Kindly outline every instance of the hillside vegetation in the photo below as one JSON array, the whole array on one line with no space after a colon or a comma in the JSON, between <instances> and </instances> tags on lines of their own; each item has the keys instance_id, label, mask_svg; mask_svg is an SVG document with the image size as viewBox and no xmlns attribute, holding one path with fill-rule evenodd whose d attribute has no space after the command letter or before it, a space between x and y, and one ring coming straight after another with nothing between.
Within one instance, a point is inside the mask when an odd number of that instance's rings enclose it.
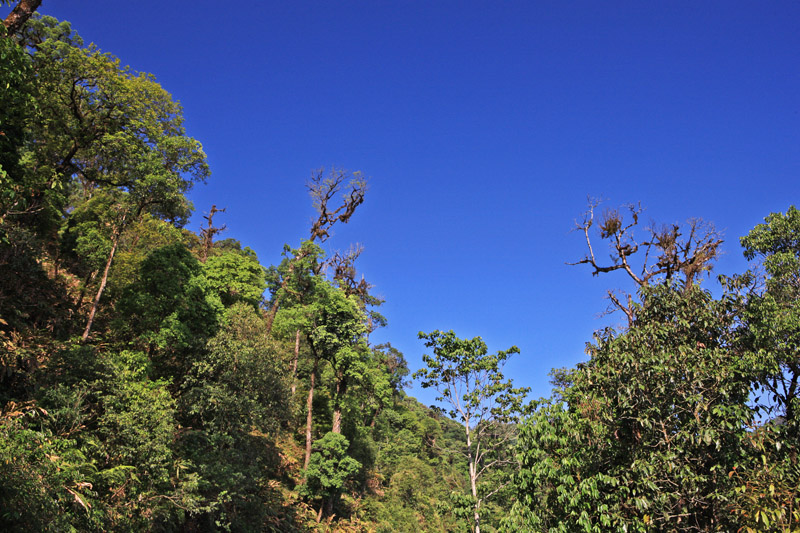
<instances>
[{"instance_id":1,"label":"hillside vegetation","mask_svg":"<svg viewBox=\"0 0 800 533\"><path fill-rule=\"evenodd\" d=\"M554 370L552 397L531 401L502 374L503 363L520 350L515 347L491 355L482 339L460 339L452 332L419 333L426 346L425 365L412 376L438 392L438 407L425 407L403 391L411 376L403 354L389 344L373 344L369 335L386 323L371 285L356 271L360 247L326 257L321 246L335 225L346 224L366 199L367 182L360 173L328 168L313 173L307 184L315 213L306 241L287 244L280 264L264 266L248 244L224 237L224 209L210 206L199 234L185 228L193 208L186 193L211 176L202 145L184 131L182 109L151 75L131 71L115 57L83 42L68 23L36 15L0 29L0 168L0 531L340 531L344 532L493 531L800 531L800 416L800 212L773 213L741 240L745 256L760 263L760 270L720 279L719 297L701 287L723 242L712 228L698 222L649 230L641 243L631 238L640 210L588 212L582 225L589 251L579 263L599 274L620 270L636 283L633 295L610 292L611 305L628 320L625 328L601 330L587 346L588 360L574 368ZM610 263L602 262L591 244L598 236L611 250Z\"/></svg>"}]
</instances>

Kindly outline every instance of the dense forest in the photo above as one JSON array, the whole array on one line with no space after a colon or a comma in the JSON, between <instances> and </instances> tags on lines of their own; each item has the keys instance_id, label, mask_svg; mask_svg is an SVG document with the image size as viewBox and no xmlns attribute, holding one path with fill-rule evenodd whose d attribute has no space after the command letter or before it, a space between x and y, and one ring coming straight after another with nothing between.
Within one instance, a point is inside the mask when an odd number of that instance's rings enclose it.
<instances>
[{"instance_id":1,"label":"dense forest","mask_svg":"<svg viewBox=\"0 0 800 533\"><path fill-rule=\"evenodd\" d=\"M369 195L363 175L334 168L316 170L306 184L314 213L306 241L286 244L280 264L265 266L247 245L225 236L225 209L208 205L199 233L185 229L193 208L186 194L212 174L201 144L186 133L181 108L151 75L130 70L114 56L82 41L69 23L33 13L41 1L20 0L0 30L0 531L332 531L353 532L476 531L800 531L800 390L800 210L773 213L740 240L742 254L755 265L751 271L709 279L723 240L712 226L697 220L686 224L642 227L639 206L601 210L594 201L577 227L588 252L574 264L593 273L626 276L636 292L609 291L610 308L626 325L598 331L586 347L586 362L552 372L552 396L535 400L503 375L503 364L519 351L515 346L492 354L481 338L461 339L452 331L420 332L426 366L412 373L398 349L369 339L385 323L379 299L357 268L361 247L326 256L322 247L335 226L348 223ZM411 378L438 392L437 405L426 407L403 391Z\"/></svg>"}]
</instances>

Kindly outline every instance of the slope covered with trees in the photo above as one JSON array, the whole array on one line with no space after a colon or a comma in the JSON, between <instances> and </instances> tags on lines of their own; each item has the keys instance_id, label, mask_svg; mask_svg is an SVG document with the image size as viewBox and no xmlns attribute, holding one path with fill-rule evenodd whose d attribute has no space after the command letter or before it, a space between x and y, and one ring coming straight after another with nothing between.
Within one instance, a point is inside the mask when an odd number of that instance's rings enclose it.
<instances>
[{"instance_id":1,"label":"slope covered with trees","mask_svg":"<svg viewBox=\"0 0 800 533\"><path fill-rule=\"evenodd\" d=\"M637 294L610 293L612 305L627 317L626 328L600 331L587 347L588 362L553 372L553 396L526 404L526 388L515 388L502 374L502 363L518 349L490 354L482 339L459 339L454 332L420 333L431 353L415 377L439 391L441 407L425 407L403 392L410 372L402 353L389 344L375 345L369 335L386 323L370 284L357 273L358 247L326 257L321 247L335 225L348 223L368 196L363 175L335 169L314 171L307 184L316 213L305 241L286 244L280 264L264 265L246 243L220 238L224 210L211 206L199 235L184 228L193 209L185 194L211 176L203 147L184 130L182 109L152 76L132 71L113 56L83 42L68 23L32 14L40 2L20 1L0 33L0 175L0 530L7 531L686 531L796 531L800 528L798 442L800 216L795 208L773 214L740 241L748 258L760 260L764 270L721 278L721 296L714 296L701 285L723 242L713 229L698 223L647 230L641 242L631 238L640 212L632 208L630 223L614 210L595 220L594 205L581 225L589 250L581 261L599 274L622 270L637 284ZM595 229L611 246L611 263L601 264L591 243Z\"/></svg>"},{"instance_id":2,"label":"slope covered with trees","mask_svg":"<svg viewBox=\"0 0 800 533\"><path fill-rule=\"evenodd\" d=\"M202 146L185 133L181 108L151 76L129 70L113 56L83 42L67 23L36 15L1 38L3 95L0 176L0 405L0 529L7 531L213 531L306 531L334 521L344 530L453 529L463 522L448 502L466 483L456 452L463 443L454 423L403 394L408 369L402 354L390 346L369 343L369 333L386 321L374 308L381 303L356 273L357 250L325 259L318 244L326 239L333 224L346 223L363 201L367 183L359 175L337 170L315 172L308 184L318 215L305 242L287 248L282 264L264 267L254 252L233 239L218 240L213 207L199 236L183 228L192 210L185 193L211 175Z\"/></svg>"}]
</instances>

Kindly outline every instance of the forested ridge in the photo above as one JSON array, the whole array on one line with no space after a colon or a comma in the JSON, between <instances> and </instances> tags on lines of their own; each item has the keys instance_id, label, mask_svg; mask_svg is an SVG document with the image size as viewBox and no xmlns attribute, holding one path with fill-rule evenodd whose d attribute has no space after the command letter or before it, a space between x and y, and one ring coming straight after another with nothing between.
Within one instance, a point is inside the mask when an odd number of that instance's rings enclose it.
<instances>
[{"instance_id":1,"label":"forested ridge","mask_svg":"<svg viewBox=\"0 0 800 533\"><path fill-rule=\"evenodd\" d=\"M610 310L623 317L625 326L600 330L586 346L586 362L552 372L553 395L535 400L503 374L503 364L520 351L515 345L492 354L481 338L461 339L452 331L419 332L426 367L410 370L402 353L390 344L372 343L370 334L387 323L372 285L358 272L359 246L326 256L321 245L369 199L368 180L360 173L334 168L315 170L306 183L313 215L305 241L286 244L279 264L263 265L252 248L226 235L224 206L205 206L203 227L196 233L185 228L194 209L186 194L212 177L202 145L185 130L181 106L148 74L135 72L96 45L86 45L68 22L32 13L41 2L20 0L0 29L0 223L0 531L583 531L800 531L799 393L800 363L800 210L773 213L740 240L742 254L756 263L750 272L711 276L723 237L703 221L661 226L640 224L640 206L604 210L594 200L577 227L588 253L573 264L594 275L627 276L635 292L609 291ZM403 391L411 379L437 392L437 406L426 407Z\"/></svg>"}]
</instances>

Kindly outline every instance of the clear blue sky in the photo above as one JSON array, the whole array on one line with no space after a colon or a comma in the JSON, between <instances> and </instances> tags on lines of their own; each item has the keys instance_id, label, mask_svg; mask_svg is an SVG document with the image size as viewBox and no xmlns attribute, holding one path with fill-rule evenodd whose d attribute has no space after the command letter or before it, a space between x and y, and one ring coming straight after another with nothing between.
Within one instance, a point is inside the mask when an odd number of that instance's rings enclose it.
<instances>
[{"instance_id":1,"label":"clear blue sky","mask_svg":"<svg viewBox=\"0 0 800 533\"><path fill-rule=\"evenodd\" d=\"M331 251L359 241L366 247L359 267L385 301L389 326L372 340L393 342L416 370L424 350L416 332L453 328L460 337L483 336L493 351L517 344L523 352L506 367L516 383L533 387L533 396L549 395L548 369L577 364L593 331L622 317L600 319L606 288L629 286L620 274L593 278L587 268L565 266L585 253L581 235L570 231L590 195L607 199L610 205L641 201L649 221L681 222L693 216L713 221L726 235L725 253L716 270L727 274L747 268L736 240L772 211L783 211L798 200L800 169L800 2L752 2L535 2L443 1L277 2L44 0L39 11L70 21L82 36L138 70L150 72L184 105L188 131L205 145L214 176L193 192L195 230L212 204L226 208L227 235L255 249L264 264L278 263L284 242L295 246L306 236L313 212L303 184L313 168L333 165L363 172L372 179L366 202L326 245ZM415 388L409 391L429 404L433 395Z\"/></svg>"}]
</instances>

